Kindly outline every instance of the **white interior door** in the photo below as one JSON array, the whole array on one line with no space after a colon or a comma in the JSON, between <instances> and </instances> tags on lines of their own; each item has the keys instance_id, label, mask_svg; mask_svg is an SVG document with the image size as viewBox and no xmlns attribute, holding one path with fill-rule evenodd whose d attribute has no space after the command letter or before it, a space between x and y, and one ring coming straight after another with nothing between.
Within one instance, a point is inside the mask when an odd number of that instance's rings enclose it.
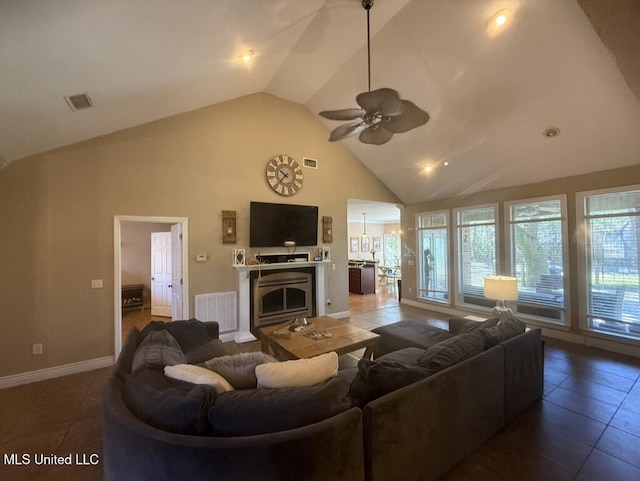
<instances>
[{"instance_id":1,"label":"white interior door","mask_svg":"<svg viewBox=\"0 0 640 481\"><path fill-rule=\"evenodd\" d=\"M171 283L172 309L171 313L173 320L179 320L184 319L183 306L183 268L182 257L183 245L182 224L173 224L171 227L171 271Z\"/></svg>"},{"instance_id":2,"label":"white interior door","mask_svg":"<svg viewBox=\"0 0 640 481\"><path fill-rule=\"evenodd\" d=\"M151 312L152 316L172 317L172 232L158 232L151 234Z\"/></svg>"}]
</instances>

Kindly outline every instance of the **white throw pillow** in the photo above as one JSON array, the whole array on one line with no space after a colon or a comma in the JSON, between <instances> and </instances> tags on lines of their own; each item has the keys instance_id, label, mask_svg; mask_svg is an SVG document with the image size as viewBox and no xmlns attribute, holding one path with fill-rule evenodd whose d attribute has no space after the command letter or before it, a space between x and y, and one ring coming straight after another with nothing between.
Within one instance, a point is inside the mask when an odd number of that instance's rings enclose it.
<instances>
[{"instance_id":1,"label":"white throw pillow","mask_svg":"<svg viewBox=\"0 0 640 481\"><path fill-rule=\"evenodd\" d=\"M202 367L188 364L179 364L171 366L165 366L164 372L167 377L188 382L195 384L203 384L213 386L217 394L234 390L233 386L223 377L219 374Z\"/></svg>"},{"instance_id":2,"label":"white throw pillow","mask_svg":"<svg viewBox=\"0 0 640 481\"><path fill-rule=\"evenodd\" d=\"M338 355L334 352L330 352L312 358L295 360L280 362L271 362L258 365L255 369L255 372L259 388L307 387L318 384L336 375L338 368Z\"/></svg>"}]
</instances>

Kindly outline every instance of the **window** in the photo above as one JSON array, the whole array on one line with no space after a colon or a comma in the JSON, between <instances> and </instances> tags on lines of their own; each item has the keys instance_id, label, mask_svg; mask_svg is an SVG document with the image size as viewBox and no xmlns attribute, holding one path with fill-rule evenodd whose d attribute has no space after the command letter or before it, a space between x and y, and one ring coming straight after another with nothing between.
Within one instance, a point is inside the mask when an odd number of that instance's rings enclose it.
<instances>
[{"instance_id":1,"label":"window","mask_svg":"<svg viewBox=\"0 0 640 481\"><path fill-rule=\"evenodd\" d=\"M393 267L398 267L401 263L401 238L399 233L385 233L383 238L384 240L383 263L384 266Z\"/></svg>"},{"instance_id":2,"label":"window","mask_svg":"<svg viewBox=\"0 0 640 481\"><path fill-rule=\"evenodd\" d=\"M418 298L447 303L450 297L449 292L448 226L448 212L441 212L421 214L417 215L418 237L417 243L418 247L417 261L418 265Z\"/></svg>"},{"instance_id":3,"label":"window","mask_svg":"<svg viewBox=\"0 0 640 481\"><path fill-rule=\"evenodd\" d=\"M516 303L516 310L521 315L528 316L547 322L566 324L567 299L565 299L565 281L564 274L566 265L567 251L566 205L565 196L506 203L508 219L508 242L510 249L509 263L512 276L518 278L518 299Z\"/></svg>"},{"instance_id":4,"label":"window","mask_svg":"<svg viewBox=\"0 0 640 481\"><path fill-rule=\"evenodd\" d=\"M495 301L489 300L484 297L484 277L496 274L496 258L497 254L496 245L496 226L497 210L496 206L489 206L460 209L456 211L456 237L457 253L456 260L457 284L457 304L465 305L491 307L495 306Z\"/></svg>"},{"instance_id":5,"label":"window","mask_svg":"<svg viewBox=\"0 0 640 481\"><path fill-rule=\"evenodd\" d=\"M605 332L628 337L640 338L639 277L638 269L640 246L640 190L614 191L609 190L578 195L579 214L582 218L584 229L584 263L586 284L586 309L587 328L594 331Z\"/></svg>"}]
</instances>

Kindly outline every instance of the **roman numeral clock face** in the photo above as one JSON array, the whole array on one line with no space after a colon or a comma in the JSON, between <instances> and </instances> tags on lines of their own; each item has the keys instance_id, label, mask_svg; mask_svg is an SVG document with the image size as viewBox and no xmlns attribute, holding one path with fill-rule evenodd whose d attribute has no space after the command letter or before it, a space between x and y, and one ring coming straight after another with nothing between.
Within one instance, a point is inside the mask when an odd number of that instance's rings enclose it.
<instances>
[{"instance_id":1,"label":"roman numeral clock face","mask_svg":"<svg viewBox=\"0 0 640 481\"><path fill-rule=\"evenodd\" d=\"M302 187L303 181L303 175L302 170L296 161L292 158L286 155L279 155L272 158L267 164L265 169L266 179L270 187L277 193L283 196L290 196L296 193Z\"/></svg>"}]
</instances>

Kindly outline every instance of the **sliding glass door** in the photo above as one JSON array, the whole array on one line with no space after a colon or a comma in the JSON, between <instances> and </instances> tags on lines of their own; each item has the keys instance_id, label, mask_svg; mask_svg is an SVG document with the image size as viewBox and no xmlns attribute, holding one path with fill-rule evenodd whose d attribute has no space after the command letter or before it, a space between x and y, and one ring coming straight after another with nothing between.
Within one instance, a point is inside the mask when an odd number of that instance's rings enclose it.
<instances>
[{"instance_id":1,"label":"sliding glass door","mask_svg":"<svg viewBox=\"0 0 640 481\"><path fill-rule=\"evenodd\" d=\"M448 212L438 212L434 213L418 214L418 233L418 298L445 303L449 303L450 295L448 239Z\"/></svg>"}]
</instances>

